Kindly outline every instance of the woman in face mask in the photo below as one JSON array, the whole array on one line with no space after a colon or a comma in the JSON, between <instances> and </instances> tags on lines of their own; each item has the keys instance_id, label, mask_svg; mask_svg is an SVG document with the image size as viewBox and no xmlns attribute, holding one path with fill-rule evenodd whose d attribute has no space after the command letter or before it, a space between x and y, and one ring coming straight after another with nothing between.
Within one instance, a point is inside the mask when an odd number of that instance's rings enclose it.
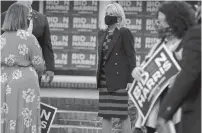
<instances>
[{"instance_id":1,"label":"woman in face mask","mask_svg":"<svg viewBox=\"0 0 202 133\"><path fill-rule=\"evenodd\" d=\"M133 80L131 73L134 67L136 67L136 59L134 47L134 41L133 36L129 29L124 27L125 23L125 15L122 7L119 4L115 3L107 6L106 10L105 19L105 23L108 29L103 30L98 33L98 55L99 59L98 59L97 82L97 87L99 90L99 112L98 116L103 117L102 126L102 133L112 133L112 118L120 118L122 126L122 133L132 133L131 128L130 120L128 116L128 99L127 88Z\"/></svg>"},{"instance_id":2,"label":"woman in face mask","mask_svg":"<svg viewBox=\"0 0 202 133\"><path fill-rule=\"evenodd\" d=\"M157 14L157 20L155 26L159 34L160 42L156 44L154 44L149 53L146 57L144 62L143 62L141 66L145 64L148 60L158 48L160 46L164 44L165 44L168 49L179 63L182 57L182 53L183 49L181 47L181 40L189 28L193 26L195 23L194 15L194 11L192 7L187 3L182 1L171 1L167 2L163 2L159 8ZM162 98L163 98L166 93L167 92L164 92L157 101L154 106L149 116L145 125L147 130L147 133L154 133L156 129L156 125L159 107L160 102ZM133 69L132 75L135 79L139 81L142 77L141 76L144 71L141 67L137 67ZM180 122L180 117L181 119L180 112L181 114L180 109L179 109L173 119L173 122L176 124ZM142 124L141 126L142 119L140 115L136 123L137 130L136 133L142 128ZM174 77L170 79L168 88L170 88L175 80L175 75ZM165 89L168 90L169 92L169 89Z\"/></svg>"}]
</instances>

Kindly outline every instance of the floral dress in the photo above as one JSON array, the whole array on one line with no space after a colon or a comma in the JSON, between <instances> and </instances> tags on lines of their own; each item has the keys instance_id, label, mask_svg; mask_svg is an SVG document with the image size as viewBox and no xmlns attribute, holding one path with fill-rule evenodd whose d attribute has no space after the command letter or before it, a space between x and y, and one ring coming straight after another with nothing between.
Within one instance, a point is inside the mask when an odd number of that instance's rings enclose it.
<instances>
[{"instance_id":1,"label":"floral dress","mask_svg":"<svg viewBox=\"0 0 202 133\"><path fill-rule=\"evenodd\" d=\"M39 86L38 77L41 76L44 70L44 61L42 56L42 52L37 40L33 35L23 30L19 30L15 32L6 32L0 36L1 60L1 75L0 79L1 85L1 133L40 133L40 90Z\"/></svg>"}]
</instances>

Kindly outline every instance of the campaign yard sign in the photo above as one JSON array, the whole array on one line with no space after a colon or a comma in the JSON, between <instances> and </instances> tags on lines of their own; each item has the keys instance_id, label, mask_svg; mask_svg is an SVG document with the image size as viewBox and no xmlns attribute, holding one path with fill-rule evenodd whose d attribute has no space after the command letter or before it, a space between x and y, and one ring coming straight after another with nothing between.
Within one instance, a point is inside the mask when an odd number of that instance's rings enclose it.
<instances>
[{"instance_id":1,"label":"campaign yard sign","mask_svg":"<svg viewBox=\"0 0 202 133\"><path fill-rule=\"evenodd\" d=\"M57 109L57 108L54 107L41 102L41 108L40 112L41 122L41 133L49 133L51 125L54 119Z\"/></svg>"},{"instance_id":2,"label":"campaign yard sign","mask_svg":"<svg viewBox=\"0 0 202 133\"><path fill-rule=\"evenodd\" d=\"M134 80L131 86L128 91L129 95L136 106L139 112L143 119L142 125L144 125L144 124L154 105L157 99L167 86L169 82L169 79L178 73L181 69L180 67L172 55L172 53L168 51L165 45L161 45L156 51L143 67L145 71L142 75L142 79L140 81L136 81Z\"/></svg>"}]
</instances>

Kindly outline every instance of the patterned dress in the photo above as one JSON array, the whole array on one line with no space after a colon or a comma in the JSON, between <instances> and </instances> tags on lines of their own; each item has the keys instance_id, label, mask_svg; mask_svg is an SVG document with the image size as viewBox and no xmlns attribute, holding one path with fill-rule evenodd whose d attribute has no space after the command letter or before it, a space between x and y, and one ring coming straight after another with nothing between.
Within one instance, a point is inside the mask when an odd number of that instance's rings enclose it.
<instances>
[{"instance_id":1,"label":"patterned dress","mask_svg":"<svg viewBox=\"0 0 202 133\"><path fill-rule=\"evenodd\" d=\"M108 32L104 41L102 49L101 66L99 77L100 86L99 91L99 110L98 115L99 117L108 118L117 118L124 119L128 117L128 100L129 98L127 92L125 88L114 91L114 89L112 88L108 88L106 82L106 76L104 70L105 65L106 61L106 56L108 49L108 44L109 46L113 36L113 32Z\"/></svg>"},{"instance_id":2,"label":"patterned dress","mask_svg":"<svg viewBox=\"0 0 202 133\"><path fill-rule=\"evenodd\" d=\"M0 37L1 41L0 43L1 53L1 75L0 79L1 85L1 133L40 133L40 91L38 79L38 76L41 76L44 70L44 63L41 49L35 37L27 32L23 30L19 30L15 32L6 32Z\"/></svg>"}]
</instances>

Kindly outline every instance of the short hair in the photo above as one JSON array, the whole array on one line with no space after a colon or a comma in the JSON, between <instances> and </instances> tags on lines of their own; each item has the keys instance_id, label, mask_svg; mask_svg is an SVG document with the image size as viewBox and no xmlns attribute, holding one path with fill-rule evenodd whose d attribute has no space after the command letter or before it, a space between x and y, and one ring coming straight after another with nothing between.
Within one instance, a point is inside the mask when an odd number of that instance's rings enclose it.
<instances>
[{"instance_id":1,"label":"short hair","mask_svg":"<svg viewBox=\"0 0 202 133\"><path fill-rule=\"evenodd\" d=\"M124 11L121 5L117 3L115 3L107 5L106 10L106 12L108 8L111 7L113 12L113 15L114 13L117 17L121 17L121 19L120 26L122 26L120 27L125 26L125 19L126 19Z\"/></svg>"},{"instance_id":2,"label":"short hair","mask_svg":"<svg viewBox=\"0 0 202 133\"><path fill-rule=\"evenodd\" d=\"M172 33L178 38L182 38L185 34L187 30L195 24L195 12L193 8L187 3L183 1L166 1L168 2L163 2L160 6L157 13L158 15L158 12L162 12L166 17L166 20L168 24L172 30Z\"/></svg>"},{"instance_id":3,"label":"short hair","mask_svg":"<svg viewBox=\"0 0 202 133\"><path fill-rule=\"evenodd\" d=\"M16 2L9 7L7 12L5 18L2 28L2 30L7 31L18 31L16 30L21 29L26 30L28 27L27 21L27 17L29 13L29 8L24 5L20 3Z\"/></svg>"}]
</instances>

